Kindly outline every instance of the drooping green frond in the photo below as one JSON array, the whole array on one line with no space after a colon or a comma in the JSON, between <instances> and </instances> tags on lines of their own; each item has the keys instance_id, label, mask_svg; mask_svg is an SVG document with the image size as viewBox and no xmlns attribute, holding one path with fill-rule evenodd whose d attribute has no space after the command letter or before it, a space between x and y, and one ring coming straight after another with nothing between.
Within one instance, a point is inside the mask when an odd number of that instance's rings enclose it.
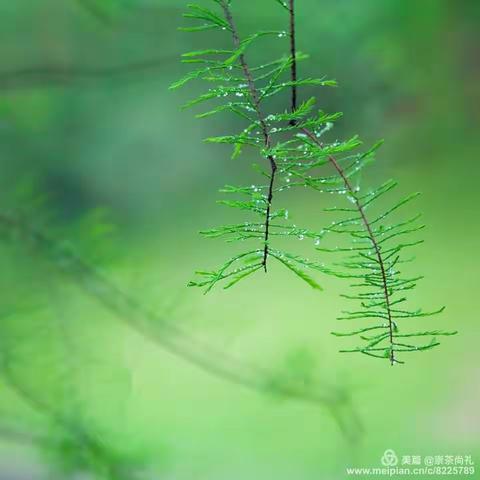
<instances>
[{"instance_id":1,"label":"drooping green frond","mask_svg":"<svg viewBox=\"0 0 480 480\"><path fill-rule=\"evenodd\" d=\"M289 8L286 2L282 0L273 0L277 3L282 7L288 11L289 9Z\"/></svg>"},{"instance_id":2,"label":"drooping green frond","mask_svg":"<svg viewBox=\"0 0 480 480\"><path fill-rule=\"evenodd\" d=\"M361 189L360 174L374 159L382 141L361 152L358 148L363 144L357 135L344 141L331 140L330 134L342 113L327 113L317 108L315 97L297 104L297 90L299 86L336 87L334 80L298 77L297 63L307 57L295 49L294 2L274 1L290 13L290 32L263 32L241 39L233 19L230 0L213 0L220 7L218 13L201 11L203 15L189 18L208 19L215 28L226 30L232 41L225 47L192 52L184 56L184 62L199 64L199 68L171 86L175 89L194 79L204 80L210 86L206 92L187 103L188 107L215 101L214 107L198 115L203 118L227 112L236 114L244 123L244 129L238 133L208 138L207 142L233 145L233 157L238 157L244 148L254 149L270 169L259 168L262 180L249 186L227 186L222 192L236 197L218 203L249 213L253 220L210 229L202 232L207 238L223 237L229 242L250 240L257 243L259 248L238 254L214 272L198 272L201 279L190 284L211 290L219 281L225 281L228 287L262 269L267 270L267 262L271 257L315 289L321 288L307 271L312 270L350 281L353 292L342 296L359 303L358 307L342 313L338 320L362 322L360 326L335 336L357 337L362 345L341 352L356 352L388 360L391 364L404 363L397 357L405 352L430 350L438 345L437 337L453 335L457 332L404 330L400 328L402 320L435 315L444 309L428 312L403 307L407 300L404 295L415 288L421 277L403 273L403 266L412 259L403 257L406 250L423 242L417 235L425 226L417 222L421 216L408 214L400 221L397 216L410 207L418 192L389 203L388 197L397 187L397 182L389 180L370 190ZM317 192L330 194L341 199L323 210L334 217L331 223L319 231L311 231L290 225L287 208L272 208L282 191L296 187L309 188ZM342 256L329 267L277 249L273 243L277 237L312 238L317 251L324 257L328 253L337 253ZM247 63L245 53L262 38L276 36L290 38L290 55L253 67ZM267 112L265 100L284 92L292 92L291 109L280 112ZM328 238L338 239L336 247L327 246Z\"/></svg>"},{"instance_id":3,"label":"drooping green frond","mask_svg":"<svg viewBox=\"0 0 480 480\"><path fill-rule=\"evenodd\" d=\"M336 195L343 200L338 206L328 207L326 211L335 214L337 219L322 230L322 239L328 236L338 236L341 243L347 240L347 246L332 248L318 246L317 250L323 253L344 253L346 257L333 263L334 270L322 269L324 273L351 280L355 293L343 296L360 304L356 309L343 312L339 320L359 320L366 326L342 333L334 332L336 336L358 337L362 342L361 346L340 351L362 353L369 356L388 359L392 364L404 362L398 359L400 353L429 350L439 345L437 336L449 336L457 333L436 330L404 333L400 328L401 320L435 315L441 313L444 309L429 312L400 307L406 300L405 293L415 288L421 277L402 274L402 265L410 260L403 258L403 250L422 242L414 236L423 229L425 225L417 223L421 215L410 216L403 220L392 220L392 213L397 213L417 197L417 193L400 199L389 206L386 196L397 187L396 181L390 180L373 189L363 192L357 181L358 173L373 160L380 143L375 145L364 153L353 154L360 143L356 137L344 142L327 143L321 139L323 132L316 132L299 124L295 127L300 131L292 138L277 146L275 153L281 167L292 179L291 186L307 186L319 191ZM413 241L404 242L405 236ZM374 335L365 332L376 331Z\"/></svg>"},{"instance_id":4,"label":"drooping green frond","mask_svg":"<svg viewBox=\"0 0 480 480\"><path fill-rule=\"evenodd\" d=\"M278 170L275 150L281 149L285 136L290 136L292 132L289 122L293 120L312 128L323 128L327 122L338 118L340 114L330 115L319 112L309 119L309 114L313 112L315 101L311 99L300 106L296 112L266 112L264 108L265 101L296 86L335 86L335 82L327 79L301 78L293 81L287 77L293 60L290 55L253 67L247 64L245 57L246 51L264 38L281 38L287 35L282 31L261 31L241 40L229 11L229 2L215 1L220 7L219 12L197 5L189 5L189 12L186 17L204 22L199 29L216 28L226 31L229 37L222 48L212 48L189 52L183 55L183 62L199 65L196 69L172 85L172 90L181 87L193 80L202 80L208 84L208 90L187 103L184 107L192 107L214 102L213 106L196 115L203 118L227 112L235 114L244 122L244 129L237 133L208 138L206 142L229 144L233 147L233 158L238 157L244 148L254 149L269 171L261 171L262 180L254 181L250 187L226 186L221 192L235 197L221 200L220 204L249 213L253 219L242 224L222 226L202 232L206 237L225 237L228 242L252 240L259 246L259 250L245 252L233 257L213 272L197 272L199 279L189 283L190 286L204 287L207 293L219 282L224 280L226 289L261 269L266 271L269 258L274 256L286 268L316 289L320 289L318 283L305 272L313 267L307 262L301 263L283 260L286 251L272 256L273 243L277 237L313 238L316 242L320 234L290 224L288 210L284 208L274 208L279 193L290 188L290 172ZM253 253L259 263L251 262L246 266L241 263L249 259ZM304 60L307 56L297 53L294 61ZM285 178L279 178L285 172Z\"/></svg>"}]
</instances>

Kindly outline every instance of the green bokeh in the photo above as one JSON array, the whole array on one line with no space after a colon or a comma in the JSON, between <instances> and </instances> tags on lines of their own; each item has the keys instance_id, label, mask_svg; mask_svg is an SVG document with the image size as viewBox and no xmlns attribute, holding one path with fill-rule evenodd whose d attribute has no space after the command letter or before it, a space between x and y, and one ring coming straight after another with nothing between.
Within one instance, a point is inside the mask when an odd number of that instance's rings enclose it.
<instances>
[{"instance_id":1,"label":"green bokeh","mask_svg":"<svg viewBox=\"0 0 480 480\"><path fill-rule=\"evenodd\" d=\"M370 185L390 177L399 179L401 192L423 191L414 208L423 213L428 228L412 269L426 277L411 300L427 308L448 307L442 317L420 320L427 328L458 329L459 336L446 339L438 350L411 357L404 366L392 368L368 358L339 355L340 341L328 334L338 327L335 318L345 305L339 298L344 282L321 278L325 292L313 291L278 268L225 292L220 290L206 296L185 287L195 269L215 267L231 252L232 246L199 237L198 230L230 222L232 213L215 203L218 188L228 183L253 183L249 154L232 162L227 148L201 143L204 137L231 133L240 125L228 116L199 121L179 106L202 90L200 84L172 94L167 87L188 70L179 61L180 53L221 41L217 34L190 34L177 31L184 5L180 0L98 1L19 0L0 4L0 181L4 211L19 211L67 248L72 248L148 308L243 361L264 366L274 381L314 381L325 394L348 395L363 425L362 438L349 443L327 408L261 394L212 376L138 334L56 272L35 250L19 241L2 242L0 253L2 300L1 347L9 356L0 391L0 434L5 431L0 464L0 478L51 478L51 470L73 472L79 462L101 478L109 477L102 463L69 442L44 405L84 428L102 446L97 458L143 471L146 479L345 479L345 465L379 466L384 450L392 448L400 455L472 455L480 462L478 282L478 221L480 136L480 3L476 0L304 0L298 2L299 48L312 57L300 66L303 75L335 77L341 88L315 91L323 110L345 112L337 131L340 139L358 132L368 145L382 137L387 141L364 181ZM263 28L284 28L286 17L273 0L237 1L234 6L243 33ZM292 195L288 210L317 229L327 222L321 198L307 193ZM273 57L288 46L280 39L250 53L252 60ZM113 232L99 230L97 222L105 217L115 225ZM304 240L298 251L314 251ZM315 92L303 90L303 99Z\"/></svg>"}]
</instances>

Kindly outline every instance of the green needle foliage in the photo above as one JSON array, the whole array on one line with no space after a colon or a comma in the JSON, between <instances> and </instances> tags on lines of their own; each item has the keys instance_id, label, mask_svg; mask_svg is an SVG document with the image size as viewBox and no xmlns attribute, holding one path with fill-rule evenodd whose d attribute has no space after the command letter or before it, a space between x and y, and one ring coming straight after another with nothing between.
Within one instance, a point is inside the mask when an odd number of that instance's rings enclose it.
<instances>
[{"instance_id":1,"label":"green needle foliage","mask_svg":"<svg viewBox=\"0 0 480 480\"><path fill-rule=\"evenodd\" d=\"M353 282L354 293L343 296L359 303L359 308L344 312L339 320L362 320L362 327L333 335L359 337L361 345L341 352L357 352L376 358L387 359L392 365L403 362L397 358L400 353L429 350L439 345L437 337L457 333L436 330L404 333L399 330L399 320L435 315L444 309L428 312L404 308L405 293L413 289L421 278L401 274L400 267L410 259L402 257L405 250L422 242L414 235L425 226L418 224L419 215L400 221L390 221L398 212L416 198L418 194L410 195L388 206L385 202L386 195L398 185L392 179L371 190L363 191L359 184L359 175L374 158L381 141L363 153L355 153L361 143L357 135L345 141L326 141L327 137L341 113L329 114L317 109L314 97L297 106L297 89L301 86L336 86L330 79L297 78L297 62L306 57L295 50L295 9L293 0L288 3L276 0L290 15L290 33L274 31L258 32L241 40L231 12L232 0L212 0L219 8L215 10L191 3L186 17L201 21L201 25L182 29L189 31L217 29L231 36L231 49L211 49L186 53L183 60L199 67L170 87L177 88L194 79L204 80L211 85L208 91L188 103L187 107L213 101L217 102L214 108L197 116L202 118L228 111L245 120L245 129L237 134L206 139L210 142L232 144L236 158L245 146L253 147L269 167L268 171L260 170L265 182L249 186L227 186L221 192L237 195L239 199L222 201L226 206L249 212L255 220L244 223L223 226L203 232L206 237L226 237L230 242L254 240L259 246L231 257L218 270L197 272L200 278L189 285L203 287L207 293L220 281L228 288L260 270L267 271L267 261L276 260L314 288L320 289L319 285L306 271L314 270ZM273 208L273 201L281 191L296 187L307 187L318 192L336 195L343 202L326 210L338 217L327 227L318 232L302 229L288 223L288 210ZM313 239L317 250L323 253L344 253L345 258L330 267L275 248L273 238L292 237ZM246 51L266 36L290 37L290 55L255 67L250 67L246 59ZM286 91L291 93L292 103L290 111L265 113L265 101ZM348 246L330 249L322 246L324 238L332 235L349 238ZM370 214L377 206L381 207L377 213Z\"/></svg>"},{"instance_id":2,"label":"green needle foliage","mask_svg":"<svg viewBox=\"0 0 480 480\"><path fill-rule=\"evenodd\" d=\"M316 190L333 194L346 199L348 203L324 209L339 216L339 220L334 221L322 231L322 239L328 235L345 236L349 239L348 246L329 249L321 246L315 248L323 253L343 253L346 257L335 263L333 269L323 268L324 273L352 281L355 293L342 296L359 303L358 309L343 312L339 320L363 320L363 326L343 333L333 332L337 336L358 336L362 341L362 345L340 352L358 352L376 358L388 359L392 365L403 362L397 358L399 353L428 350L439 345L436 337L452 335L457 332L432 331L399 332L398 320L430 316L442 312L444 308L435 311L411 310L402 306L407 300L405 293L414 288L422 277L401 275L400 267L411 260L402 256L404 250L423 242L416 239L404 240L425 227L418 224L419 215L397 222L389 222L393 213L411 202L418 194L410 195L385 208L379 205L381 211L370 217L367 213L376 205L378 200L397 186L396 181L390 180L371 190L364 192L354 182L360 171L372 160L379 143L365 153L357 154L350 153L360 144L356 138L345 142L326 145L319 139L321 132L314 132L300 125L301 132L294 137L277 145L276 154L295 179L300 179L299 184L305 181ZM332 166L337 175L329 175Z\"/></svg>"},{"instance_id":3,"label":"green needle foliage","mask_svg":"<svg viewBox=\"0 0 480 480\"><path fill-rule=\"evenodd\" d=\"M198 5L190 4L186 17L202 21L201 25L181 29L189 31L218 29L229 34L231 38L231 49L212 49L190 52L184 55L183 62L195 64L197 68L172 85L172 89L180 87L195 79L201 79L212 85L207 92L187 103L186 108L212 100L216 102L215 108L196 116L203 118L227 111L239 116L245 123L245 127L240 133L226 136L208 138L206 142L231 144L234 148L233 157L239 156L245 146L253 147L264 160L268 168L265 172L261 167L255 167L262 179L249 186L227 186L220 192L236 197L231 200L222 200L220 204L250 213L251 219L243 223L221 226L201 233L207 237L225 237L230 242L256 241L256 246L230 258L215 271L197 271L199 279L191 282L190 286L204 287L207 293L219 282L224 282L224 288L228 288L258 271L266 271L269 259L276 260L314 288L321 289L318 283L308 274L307 270L319 270L317 264L299 256L275 249L271 241L277 237L318 238L318 233L289 224L288 210L274 207L274 197L283 190L290 188L287 170L280 167L274 152L277 147L274 134L288 132L294 128L279 126L297 119L307 110L308 106L299 109L298 113L264 114L264 104L273 97L300 85L336 85L333 81L315 79L283 80L284 74L292 69L293 57L287 56L252 68L246 63L245 52L265 37L285 37L287 33L279 31L266 31L258 32L242 40L238 36L233 19L229 12L229 3L216 2L222 9L223 15ZM330 117L322 114L308 122L313 127L319 127ZM297 59L305 58L298 54Z\"/></svg>"}]
</instances>

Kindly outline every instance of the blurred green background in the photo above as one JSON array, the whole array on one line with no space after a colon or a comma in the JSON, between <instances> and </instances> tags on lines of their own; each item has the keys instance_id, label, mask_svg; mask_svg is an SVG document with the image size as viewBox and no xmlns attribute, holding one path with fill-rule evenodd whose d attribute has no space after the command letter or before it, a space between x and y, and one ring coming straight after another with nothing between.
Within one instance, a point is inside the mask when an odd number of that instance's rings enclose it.
<instances>
[{"instance_id":1,"label":"blurred green background","mask_svg":"<svg viewBox=\"0 0 480 480\"><path fill-rule=\"evenodd\" d=\"M197 84L174 94L167 87L189 69L178 60L182 52L220 44L218 35L179 33L184 2L177 0L19 0L0 3L0 181L3 212L13 212L101 270L113 282L147 308L245 363L263 366L265 383L284 382L315 388L332 401L318 406L248 389L212 375L168 351L118 320L114 313L60 275L25 237L3 233L0 254L2 297L1 314L0 479L73 478L217 480L345 478L345 465L379 466L384 451L390 447L400 455L472 455L480 460L480 403L478 261L480 74L480 3L476 0L298 0L299 49L312 57L300 66L302 75L335 77L341 88L301 92L303 99L315 93L323 110L345 112L335 134L341 139L358 132L367 144L385 137L379 160L369 169L367 182L373 184L392 176L400 181L402 193L424 192L413 208L424 213L426 243L418 249L415 271L426 276L413 299L427 309L447 305L444 315L421 321L425 328L459 329L460 333L432 352L410 356L404 366L393 368L367 357L339 355L342 340L329 336L344 305L338 294L345 290L343 282L320 277L325 292L312 291L280 268L258 275L226 292L219 290L206 296L185 287L194 270L217 267L233 248L219 240L202 240L197 231L232 221L232 212L215 204L218 189L227 183L252 184L251 155L230 161L228 148L202 143L203 137L234 133L241 125L229 116L200 121L178 107L205 87ZM268 28L285 29L286 15L273 0L233 2L243 34ZM318 228L330 221L322 211L322 198L298 191L288 199L292 214ZM284 38L251 52L251 59L266 58L288 48ZM346 405L348 425L342 433L334 416ZM306 241L293 248L313 253Z\"/></svg>"}]
</instances>

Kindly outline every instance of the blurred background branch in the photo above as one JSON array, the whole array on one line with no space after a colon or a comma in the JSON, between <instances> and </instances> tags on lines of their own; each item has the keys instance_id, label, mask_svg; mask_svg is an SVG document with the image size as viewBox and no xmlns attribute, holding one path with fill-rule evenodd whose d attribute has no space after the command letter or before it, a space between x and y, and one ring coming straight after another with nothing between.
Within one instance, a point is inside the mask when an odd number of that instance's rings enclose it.
<instances>
[{"instance_id":1,"label":"blurred background branch","mask_svg":"<svg viewBox=\"0 0 480 480\"><path fill-rule=\"evenodd\" d=\"M48 260L57 269L82 288L84 292L93 297L108 309L113 311L118 318L147 338L176 355L219 378L260 392L309 403L326 408L332 415L347 440L354 444L358 442L362 433L362 427L348 394L344 391L336 391L331 387L323 390L321 385L305 385L292 379L287 383L281 382L265 369L233 357L226 352L219 350L170 322L152 312L146 310L133 298L112 284L93 267L87 264L73 252L68 250L51 240L43 233L33 230L26 224L13 217L0 214L0 223L7 238L12 235L22 242L30 243L31 251Z\"/></svg>"},{"instance_id":2,"label":"blurred background branch","mask_svg":"<svg viewBox=\"0 0 480 480\"><path fill-rule=\"evenodd\" d=\"M56 66L46 66L30 67L8 72L9 71L0 72L0 89L38 88L87 84L98 80L114 78L119 81L135 79L136 76L143 78L147 75L153 76L156 73L162 73L168 63L177 61L177 56L169 58L164 58L123 65L107 67L88 67L76 66L72 67Z\"/></svg>"},{"instance_id":3,"label":"blurred background branch","mask_svg":"<svg viewBox=\"0 0 480 480\"><path fill-rule=\"evenodd\" d=\"M201 143L202 138L239 130L239 124L228 118L205 124L179 111L178 105L200 93L194 85L178 97L168 92L168 86L189 70L177 60L181 52L202 49L219 42L212 31L195 37L177 33L184 4L177 0L95 1L93 10L75 0L19 0L0 4L1 57L0 92L0 213L21 217L31 229L47 233L54 241L53 259L34 246L35 238L0 243L2 312L17 312L15 319L2 320L1 337L16 340L15 376L51 405L72 405L63 391L67 362L77 369L71 379L88 433L108 432L100 439L129 464L128 453L139 451L155 463L154 470L174 479L242 480L249 477L282 480L343 479L353 451L360 465L369 465L390 447L400 454L480 453L478 354L477 296L478 203L480 96L480 2L472 0L353 0L297 2L298 50L311 55L311 62L300 65L302 76L336 78L342 88L320 97L321 109L346 113L339 139L358 133L369 145L385 137L383 153L368 175L373 184L395 175L404 191L423 191L419 206L430 224L419 260L428 280L416 298L427 305L448 304L445 316L425 328L458 328L464 334L430 359L420 354L415 365L386 375L382 367L340 358L328 334L338 326L329 320L346 305L336 298L340 288L334 280L324 279L325 296L309 292L275 270L268 288L261 278L225 296L221 290L206 298L184 288L195 265L215 266L232 246L198 239L197 230L232 222L231 213L215 207L216 191L232 178L250 186L252 154L235 162L226 161L227 150ZM0 426L34 436L57 435L46 421L40 421L6 385L0 393ZM261 29L284 29L286 15L272 2L233 2L242 36ZM316 230L325 223L318 204L306 193L298 195L289 213L296 223ZM210 345L222 346L212 357L222 368L254 383L254 388L238 388L189 364L207 360ZM52 355L59 323L72 328L76 346L69 359ZM9 480L31 462L28 455L13 456L3 443L0 472ZM289 39L278 39L248 53L254 63L284 52ZM300 401L281 402L280 387L296 395L311 391L320 394L323 408L313 408ZM39 298L41 305L60 307L58 322L20 309ZM343 422L358 433L357 418L364 424L361 445L347 446L336 425ZM90 212L99 206L117 226L114 243L101 240L106 227ZM33 209L28 194L9 197L9 191L27 190L31 178L41 199ZM179 291L185 292L175 312L156 314ZM164 340L193 358L187 363L165 352ZM46 456L25 477L32 478L39 467L61 464ZM85 269L62 255L71 251L90 268ZM302 243L305 255L313 255L307 238ZM299 103L313 92L301 89ZM52 281L60 291L44 291ZM62 241L74 238L74 250ZM322 413L339 417L335 423ZM271 108L284 109L284 100Z\"/></svg>"}]
</instances>

